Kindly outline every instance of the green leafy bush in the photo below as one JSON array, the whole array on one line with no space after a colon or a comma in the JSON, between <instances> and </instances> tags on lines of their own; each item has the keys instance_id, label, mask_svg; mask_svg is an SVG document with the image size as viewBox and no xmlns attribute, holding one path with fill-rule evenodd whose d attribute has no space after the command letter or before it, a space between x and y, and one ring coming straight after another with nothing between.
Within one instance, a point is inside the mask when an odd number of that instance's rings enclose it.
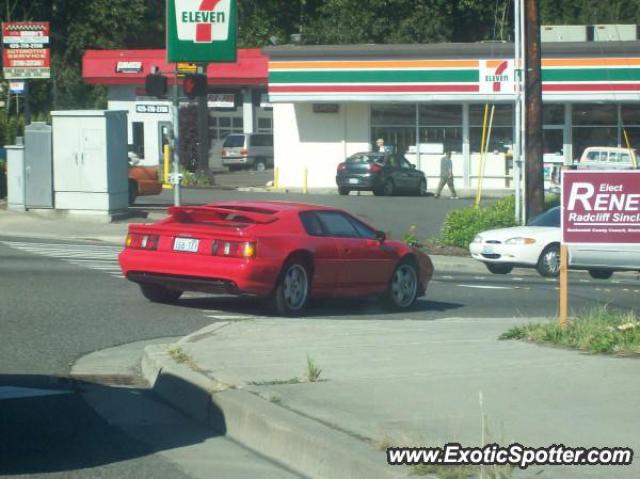
<instances>
[{"instance_id":1,"label":"green leafy bush","mask_svg":"<svg viewBox=\"0 0 640 479\"><path fill-rule=\"evenodd\" d=\"M490 229L515 226L515 200L514 196L509 196L498 201L493 205L488 207L476 208L472 207L461 209L452 210L447 215L444 222L441 234L441 240L443 244L467 248L476 235L482 231Z\"/></svg>"}]
</instances>

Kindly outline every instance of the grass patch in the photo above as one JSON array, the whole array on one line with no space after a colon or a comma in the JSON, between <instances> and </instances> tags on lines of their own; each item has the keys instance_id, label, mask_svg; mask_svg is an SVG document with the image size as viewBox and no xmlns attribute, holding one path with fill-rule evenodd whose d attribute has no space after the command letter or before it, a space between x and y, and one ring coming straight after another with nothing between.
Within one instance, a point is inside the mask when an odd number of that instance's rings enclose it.
<instances>
[{"instance_id":1,"label":"grass patch","mask_svg":"<svg viewBox=\"0 0 640 479\"><path fill-rule=\"evenodd\" d=\"M294 384L298 384L302 382L299 378L295 377L294 378L282 380L275 379L275 380L256 381L252 381L247 383L248 385L257 386L266 386L279 385Z\"/></svg>"},{"instance_id":2,"label":"grass patch","mask_svg":"<svg viewBox=\"0 0 640 479\"><path fill-rule=\"evenodd\" d=\"M486 466L482 467L473 465L418 465L413 468L413 473L417 475L422 475L433 474L442 479L474 479L478 478L487 479L508 479L512 477L513 467L509 466Z\"/></svg>"},{"instance_id":3,"label":"grass patch","mask_svg":"<svg viewBox=\"0 0 640 479\"><path fill-rule=\"evenodd\" d=\"M185 365L194 371L199 371L199 369L192 357L186 353L180 346L173 345L168 349L168 353L170 356L176 363Z\"/></svg>"},{"instance_id":4,"label":"grass patch","mask_svg":"<svg viewBox=\"0 0 640 479\"><path fill-rule=\"evenodd\" d=\"M307 366L305 374L306 378L310 382L319 382L322 371L310 356L307 356Z\"/></svg>"},{"instance_id":5,"label":"grass patch","mask_svg":"<svg viewBox=\"0 0 640 479\"><path fill-rule=\"evenodd\" d=\"M632 312L623 312L611 311L605 306L586 311L579 315L565 328L561 328L557 321L529 324L525 326L512 328L501 335L499 339L503 340L516 339L542 344L550 344L595 353L636 356L640 354L640 318Z\"/></svg>"}]
</instances>

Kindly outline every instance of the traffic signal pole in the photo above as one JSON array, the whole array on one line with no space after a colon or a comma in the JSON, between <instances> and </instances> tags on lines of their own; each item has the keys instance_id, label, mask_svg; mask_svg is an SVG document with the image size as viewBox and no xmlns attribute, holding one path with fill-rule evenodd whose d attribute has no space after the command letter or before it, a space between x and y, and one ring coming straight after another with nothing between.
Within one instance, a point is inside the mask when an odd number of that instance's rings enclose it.
<instances>
[{"instance_id":1,"label":"traffic signal pole","mask_svg":"<svg viewBox=\"0 0 640 479\"><path fill-rule=\"evenodd\" d=\"M207 175L210 173L209 162L209 113L207 103L207 91L197 96L198 148L198 171ZM207 69L208 65L207 63L199 65L199 73L203 74L207 79Z\"/></svg>"},{"instance_id":2,"label":"traffic signal pole","mask_svg":"<svg viewBox=\"0 0 640 479\"><path fill-rule=\"evenodd\" d=\"M174 206L180 206L181 204L180 169L179 148L179 88L177 74L177 69L174 73L174 102L172 110L173 122L173 181L172 181L174 189Z\"/></svg>"}]
</instances>

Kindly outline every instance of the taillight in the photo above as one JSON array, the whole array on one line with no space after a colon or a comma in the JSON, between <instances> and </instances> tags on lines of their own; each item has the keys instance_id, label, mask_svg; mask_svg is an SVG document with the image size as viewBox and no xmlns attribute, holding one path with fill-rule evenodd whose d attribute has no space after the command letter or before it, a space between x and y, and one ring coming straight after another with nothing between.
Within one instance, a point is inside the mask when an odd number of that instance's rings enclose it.
<instances>
[{"instance_id":1,"label":"taillight","mask_svg":"<svg viewBox=\"0 0 640 479\"><path fill-rule=\"evenodd\" d=\"M212 255L239 258L252 258L256 256L256 242L241 242L217 240L212 243Z\"/></svg>"},{"instance_id":2,"label":"taillight","mask_svg":"<svg viewBox=\"0 0 640 479\"><path fill-rule=\"evenodd\" d=\"M337 172L344 171L346 170L346 164L344 163L340 163L337 167Z\"/></svg>"},{"instance_id":3,"label":"taillight","mask_svg":"<svg viewBox=\"0 0 640 479\"><path fill-rule=\"evenodd\" d=\"M135 233L130 233L127 237L125 244L126 248L149 250L157 250L158 246L159 236L155 235L146 235Z\"/></svg>"},{"instance_id":4,"label":"taillight","mask_svg":"<svg viewBox=\"0 0 640 479\"><path fill-rule=\"evenodd\" d=\"M370 163L369 166L369 171L373 173L377 173L383 170L383 166L377 163Z\"/></svg>"}]
</instances>

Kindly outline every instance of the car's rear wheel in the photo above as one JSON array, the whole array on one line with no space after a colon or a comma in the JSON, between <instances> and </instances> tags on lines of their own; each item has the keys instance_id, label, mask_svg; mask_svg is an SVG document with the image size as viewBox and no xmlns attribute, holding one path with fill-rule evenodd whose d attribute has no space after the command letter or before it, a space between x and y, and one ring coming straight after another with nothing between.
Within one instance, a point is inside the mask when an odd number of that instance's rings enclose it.
<instances>
[{"instance_id":1,"label":"car's rear wheel","mask_svg":"<svg viewBox=\"0 0 640 479\"><path fill-rule=\"evenodd\" d=\"M613 271L604 269L592 269L588 271L590 276L595 279L601 279L605 280L611 278L612 274L613 276Z\"/></svg>"},{"instance_id":2,"label":"car's rear wheel","mask_svg":"<svg viewBox=\"0 0 640 479\"><path fill-rule=\"evenodd\" d=\"M266 163L264 160L260 159L258 160L256 160L255 166L255 170L259 172L264 172L266 169Z\"/></svg>"},{"instance_id":3,"label":"car's rear wheel","mask_svg":"<svg viewBox=\"0 0 640 479\"><path fill-rule=\"evenodd\" d=\"M129 205L133 205L136 199L137 195L138 186L136 181L131 180L129 181L128 194L128 199Z\"/></svg>"},{"instance_id":4,"label":"car's rear wheel","mask_svg":"<svg viewBox=\"0 0 640 479\"><path fill-rule=\"evenodd\" d=\"M183 292L179 290L170 289L161 285L151 284L139 284L143 296L152 302L169 304L173 303L179 299Z\"/></svg>"},{"instance_id":5,"label":"car's rear wheel","mask_svg":"<svg viewBox=\"0 0 640 479\"><path fill-rule=\"evenodd\" d=\"M350 190L348 188L344 187L340 187L338 188L339 194L344 196L349 194Z\"/></svg>"},{"instance_id":6,"label":"car's rear wheel","mask_svg":"<svg viewBox=\"0 0 640 479\"><path fill-rule=\"evenodd\" d=\"M395 186L392 180L388 179L384 182L383 189L383 195L387 196L391 196L394 194L395 190Z\"/></svg>"},{"instance_id":7,"label":"car's rear wheel","mask_svg":"<svg viewBox=\"0 0 640 479\"><path fill-rule=\"evenodd\" d=\"M387 301L394 309L407 309L413 305L418 295L419 283L417 266L411 261L406 260L399 263L393 273L387 289Z\"/></svg>"},{"instance_id":8,"label":"car's rear wheel","mask_svg":"<svg viewBox=\"0 0 640 479\"><path fill-rule=\"evenodd\" d=\"M513 265L509 264L493 263L485 263L486 266L489 271L494 274L509 274L513 269Z\"/></svg>"},{"instance_id":9,"label":"car's rear wheel","mask_svg":"<svg viewBox=\"0 0 640 479\"><path fill-rule=\"evenodd\" d=\"M425 179L421 179L420 183L416 192L416 195L419 196L425 196L427 191L427 184Z\"/></svg>"},{"instance_id":10,"label":"car's rear wheel","mask_svg":"<svg viewBox=\"0 0 640 479\"><path fill-rule=\"evenodd\" d=\"M553 244L546 247L540 255L536 268L540 275L547 277L556 277L559 275L560 267L560 248L558 244Z\"/></svg>"},{"instance_id":11,"label":"car's rear wheel","mask_svg":"<svg viewBox=\"0 0 640 479\"><path fill-rule=\"evenodd\" d=\"M300 315L303 311L308 301L310 293L310 278L308 265L301 259L293 259L286 262L279 279L275 293L275 306L278 313L284 316L293 316Z\"/></svg>"}]
</instances>

